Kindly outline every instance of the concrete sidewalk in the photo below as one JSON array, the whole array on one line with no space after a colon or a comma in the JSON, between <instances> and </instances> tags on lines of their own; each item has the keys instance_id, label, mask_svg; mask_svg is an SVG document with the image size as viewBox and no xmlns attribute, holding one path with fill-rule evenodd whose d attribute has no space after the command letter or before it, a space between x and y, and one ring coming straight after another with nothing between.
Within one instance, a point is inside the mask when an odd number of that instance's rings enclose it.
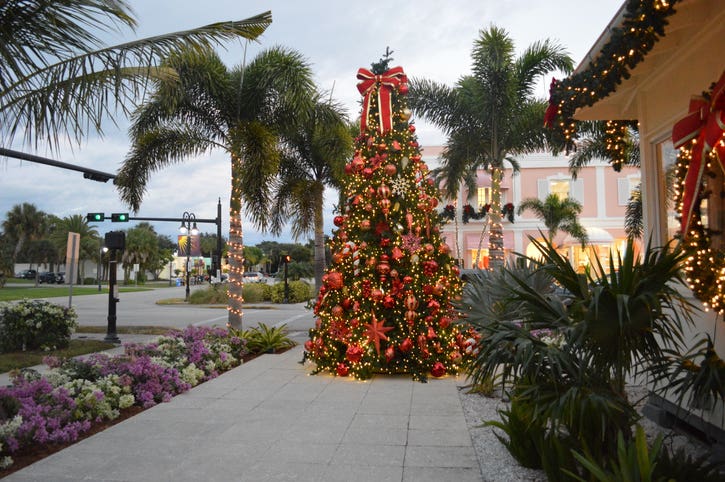
<instances>
[{"instance_id":1,"label":"concrete sidewalk","mask_svg":"<svg viewBox=\"0 0 725 482\"><path fill-rule=\"evenodd\" d=\"M297 480L305 481L481 481L482 475L470 438L456 386L457 378L432 379L423 384L402 376L379 376L364 382L323 375L310 376L311 364L299 365L303 348L299 347L280 355L264 355L174 398L171 402L158 405L7 477L7 481L79 481L239 481Z\"/></svg>"}]
</instances>

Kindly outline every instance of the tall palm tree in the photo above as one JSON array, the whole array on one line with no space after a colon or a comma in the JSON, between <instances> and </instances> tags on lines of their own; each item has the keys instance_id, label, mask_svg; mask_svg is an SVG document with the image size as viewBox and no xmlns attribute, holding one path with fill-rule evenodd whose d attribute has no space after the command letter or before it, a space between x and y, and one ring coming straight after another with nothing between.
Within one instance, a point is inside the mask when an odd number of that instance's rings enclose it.
<instances>
[{"instance_id":1,"label":"tall palm tree","mask_svg":"<svg viewBox=\"0 0 725 482\"><path fill-rule=\"evenodd\" d=\"M294 126L285 133L285 140L280 161L278 183L275 190L275 201L272 211L271 232L278 235L287 222L292 222L292 235L296 239L311 232L314 236L314 262L315 286L318 291L321 286L325 267L325 248L323 212L325 187L341 188L340 181L346 160L352 153L352 140L346 120L339 106L317 99L312 114L306 123Z\"/></svg>"},{"instance_id":2,"label":"tall palm tree","mask_svg":"<svg viewBox=\"0 0 725 482\"><path fill-rule=\"evenodd\" d=\"M2 225L4 233L15 246L12 255L13 262L17 261L18 256L25 247L32 241L38 240L45 236L47 229L47 214L37 209L36 205L29 203L23 203L14 206L7 213Z\"/></svg>"},{"instance_id":3,"label":"tall palm tree","mask_svg":"<svg viewBox=\"0 0 725 482\"><path fill-rule=\"evenodd\" d=\"M584 245L587 241L588 237L585 228L579 223L578 216L582 210L582 205L575 199L568 197L562 200L555 194L549 194L543 202L537 198L529 198L522 200L518 207L517 212L519 215L527 210L532 211L538 218L542 220L548 231L548 243L555 247L554 240L559 231L564 232L579 240Z\"/></svg>"},{"instance_id":4,"label":"tall palm tree","mask_svg":"<svg viewBox=\"0 0 725 482\"><path fill-rule=\"evenodd\" d=\"M492 266L503 266L503 241L501 219L501 184L505 160L510 160L517 155L546 148L546 133L542 122L547 103L543 100L534 98L534 90L540 77L552 71L571 72L574 63L562 46L549 40L533 43L516 59L514 43L503 29L492 26L481 32L475 41L472 54L473 72L461 78L453 88L432 81L415 79L411 83L410 105L413 110L443 130L448 137L444 158L449 171L448 182L460 182L471 168L484 167L491 175L492 206L490 211L491 227L489 238L489 252Z\"/></svg>"},{"instance_id":5,"label":"tall palm tree","mask_svg":"<svg viewBox=\"0 0 725 482\"><path fill-rule=\"evenodd\" d=\"M92 130L102 134L101 123L105 118L114 119L118 111L126 114L152 79L171 79L177 75L171 70L158 68L160 59L181 48L200 50L234 38L256 39L271 22L271 13L267 12L241 21L221 22L189 30L155 36L113 46L105 46L100 39L102 33L127 28L133 30L137 24L131 9L125 0L5 0L0 3L0 138L9 145L17 133L21 133L28 144L37 144L43 140L49 140L52 147L57 147L60 138L74 138L78 142Z\"/></svg>"},{"instance_id":6,"label":"tall palm tree","mask_svg":"<svg viewBox=\"0 0 725 482\"><path fill-rule=\"evenodd\" d=\"M134 211L138 210L151 173L167 166L215 149L221 149L229 155L231 160L230 228L228 247L230 264L229 322L232 327L241 327L242 307L243 240L241 213L243 200L249 207L247 213L255 224L264 230L271 226L268 214L271 198L270 188L280 162L279 133L283 127L305 120L313 105L314 84L309 66L299 53L281 48L273 48L260 53L246 66L228 69L213 51L185 51L169 56L162 64L178 72L178 78L158 81L150 98L134 115L131 130L132 148L124 162L116 180L122 198Z\"/></svg>"}]
</instances>

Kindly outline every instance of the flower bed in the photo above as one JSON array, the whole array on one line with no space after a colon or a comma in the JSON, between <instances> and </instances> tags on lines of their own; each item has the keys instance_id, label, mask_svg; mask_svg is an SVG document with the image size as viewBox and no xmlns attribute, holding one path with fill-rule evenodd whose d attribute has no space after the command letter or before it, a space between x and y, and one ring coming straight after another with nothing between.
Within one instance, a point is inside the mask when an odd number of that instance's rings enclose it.
<instances>
[{"instance_id":1,"label":"flower bed","mask_svg":"<svg viewBox=\"0 0 725 482\"><path fill-rule=\"evenodd\" d=\"M12 469L13 453L32 451L46 451L53 446L75 442L85 433L118 418L125 411L133 414L167 400L240 364L247 353L246 341L224 329L189 327L181 332L174 332L159 338L152 344L126 344L123 355L94 354L87 357L65 360L47 357L45 362L52 369L42 377L33 371L22 371L13 378L13 385L0 388L0 478Z\"/></svg>"}]
</instances>

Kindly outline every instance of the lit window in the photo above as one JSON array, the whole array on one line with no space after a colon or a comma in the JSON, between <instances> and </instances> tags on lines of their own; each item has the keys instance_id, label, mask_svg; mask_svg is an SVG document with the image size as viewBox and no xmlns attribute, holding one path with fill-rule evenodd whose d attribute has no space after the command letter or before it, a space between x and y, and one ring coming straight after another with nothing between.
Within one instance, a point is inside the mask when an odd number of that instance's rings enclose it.
<instances>
[{"instance_id":1,"label":"lit window","mask_svg":"<svg viewBox=\"0 0 725 482\"><path fill-rule=\"evenodd\" d=\"M562 201L570 197L570 179L553 179L549 181L549 194L555 194Z\"/></svg>"},{"instance_id":2,"label":"lit window","mask_svg":"<svg viewBox=\"0 0 725 482\"><path fill-rule=\"evenodd\" d=\"M477 191L477 203L478 207L480 207L491 203L491 187L479 187Z\"/></svg>"}]
</instances>

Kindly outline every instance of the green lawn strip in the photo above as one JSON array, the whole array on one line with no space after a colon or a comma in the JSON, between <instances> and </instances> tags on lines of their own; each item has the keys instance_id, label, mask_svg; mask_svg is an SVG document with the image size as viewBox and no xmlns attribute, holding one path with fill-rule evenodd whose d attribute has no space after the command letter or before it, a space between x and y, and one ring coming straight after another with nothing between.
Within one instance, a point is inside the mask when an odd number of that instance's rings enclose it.
<instances>
[{"instance_id":1,"label":"green lawn strip","mask_svg":"<svg viewBox=\"0 0 725 482\"><path fill-rule=\"evenodd\" d=\"M67 297L69 294L69 286L49 287L40 286L38 287L7 287L0 289L0 301L11 301L25 299L31 299L61 297ZM79 296L97 294L108 294L107 288L103 288L99 293L97 286L73 286L73 296ZM121 287L119 291L124 292L149 291L151 288L137 287Z\"/></svg>"},{"instance_id":2,"label":"green lawn strip","mask_svg":"<svg viewBox=\"0 0 725 482\"><path fill-rule=\"evenodd\" d=\"M117 334L130 334L153 335L164 335L172 331L181 331L175 328L171 327L156 326L141 325L137 326L117 326L116 331ZM107 332L107 326L78 326L75 331L76 333L99 334Z\"/></svg>"},{"instance_id":3,"label":"green lawn strip","mask_svg":"<svg viewBox=\"0 0 725 482\"><path fill-rule=\"evenodd\" d=\"M53 356L67 358L106 350L114 348L116 345L97 340L71 340L68 348L60 350L47 351L35 350L22 352L0 353L0 373L4 373L14 369L29 367L41 364L44 356Z\"/></svg>"}]
</instances>

